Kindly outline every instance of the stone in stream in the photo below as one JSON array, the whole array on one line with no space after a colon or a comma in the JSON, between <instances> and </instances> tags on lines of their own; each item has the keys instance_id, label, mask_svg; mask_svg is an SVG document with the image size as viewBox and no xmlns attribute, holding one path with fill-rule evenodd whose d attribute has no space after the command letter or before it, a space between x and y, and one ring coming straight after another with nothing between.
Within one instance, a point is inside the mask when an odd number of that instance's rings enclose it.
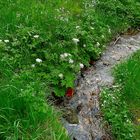
<instances>
[{"instance_id":1,"label":"stone in stream","mask_svg":"<svg viewBox=\"0 0 140 140\"><path fill-rule=\"evenodd\" d=\"M107 66L111 65L110 64L109 61L103 61L103 64Z\"/></svg>"},{"instance_id":2,"label":"stone in stream","mask_svg":"<svg viewBox=\"0 0 140 140\"><path fill-rule=\"evenodd\" d=\"M68 108L67 107L67 112L66 110L63 116L63 118L64 118L71 124L78 124L79 122L78 116L77 115L76 110Z\"/></svg>"}]
</instances>

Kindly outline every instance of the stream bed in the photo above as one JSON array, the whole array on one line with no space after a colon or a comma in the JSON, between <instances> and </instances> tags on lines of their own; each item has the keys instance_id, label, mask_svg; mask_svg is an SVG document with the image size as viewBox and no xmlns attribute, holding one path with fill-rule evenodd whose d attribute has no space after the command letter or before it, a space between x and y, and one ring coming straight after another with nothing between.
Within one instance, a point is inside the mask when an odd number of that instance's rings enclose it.
<instances>
[{"instance_id":1,"label":"stream bed","mask_svg":"<svg viewBox=\"0 0 140 140\"><path fill-rule=\"evenodd\" d=\"M111 140L110 134L107 132L107 128L105 126L103 122L103 116L100 110L99 94L103 86L112 86L114 82L114 79L112 75L112 68L121 61L126 59L127 58L133 53L139 49L140 49L140 33L135 34L137 35L130 35L132 36L127 35L119 36L116 40L116 41L110 43L110 44L104 52L99 60L95 62L94 66L91 67L83 73L83 77L79 77L78 84L75 90L75 93L73 97L65 102L64 106L65 112L66 112L64 117L62 120L66 129L72 140Z\"/></svg>"}]
</instances>

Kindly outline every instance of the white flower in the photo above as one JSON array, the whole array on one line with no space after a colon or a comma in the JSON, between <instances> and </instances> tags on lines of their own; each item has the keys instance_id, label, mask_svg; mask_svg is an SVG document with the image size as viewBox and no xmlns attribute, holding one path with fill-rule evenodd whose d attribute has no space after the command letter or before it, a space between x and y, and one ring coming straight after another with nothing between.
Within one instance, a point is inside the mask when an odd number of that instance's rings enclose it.
<instances>
[{"instance_id":1,"label":"white flower","mask_svg":"<svg viewBox=\"0 0 140 140\"><path fill-rule=\"evenodd\" d=\"M81 62L80 64L80 67L81 69L85 67L84 66Z\"/></svg>"},{"instance_id":2,"label":"white flower","mask_svg":"<svg viewBox=\"0 0 140 140\"><path fill-rule=\"evenodd\" d=\"M64 54L62 54L60 55L61 59L64 59L65 58Z\"/></svg>"},{"instance_id":3,"label":"white flower","mask_svg":"<svg viewBox=\"0 0 140 140\"><path fill-rule=\"evenodd\" d=\"M100 36L104 39L105 38L104 35Z\"/></svg>"},{"instance_id":4,"label":"white flower","mask_svg":"<svg viewBox=\"0 0 140 140\"><path fill-rule=\"evenodd\" d=\"M90 84L90 80L87 80L86 83L89 84Z\"/></svg>"},{"instance_id":5,"label":"white flower","mask_svg":"<svg viewBox=\"0 0 140 140\"><path fill-rule=\"evenodd\" d=\"M84 49L86 46L86 44L83 44Z\"/></svg>"},{"instance_id":6,"label":"white flower","mask_svg":"<svg viewBox=\"0 0 140 140\"><path fill-rule=\"evenodd\" d=\"M79 41L79 39L75 38L72 39L72 40L77 46L77 44Z\"/></svg>"},{"instance_id":7,"label":"white flower","mask_svg":"<svg viewBox=\"0 0 140 140\"><path fill-rule=\"evenodd\" d=\"M68 53L65 53L63 54L65 58L66 57L68 56Z\"/></svg>"},{"instance_id":8,"label":"white flower","mask_svg":"<svg viewBox=\"0 0 140 140\"><path fill-rule=\"evenodd\" d=\"M1 43L3 41L1 40L0 40Z\"/></svg>"},{"instance_id":9,"label":"white flower","mask_svg":"<svg viewBox=\"0 0 140 140\"><path fill-rule=\"evenodd\" d=\"M61 72L58 76L62 79L63 79L63 74Z\"/></svg>"},{"instance_id":10,"label":"white flower","mask_svg":"<svg viewBox=\"0 0 140 140\"><path fill-rule=\"evenodd\" d=\"M36 38L39 38L39 35L35 35L32 37Z\"/></svg>"},{"instance_id":11,"label":"white flower","mask_svg":"<svg viewBox=\"0 0 140 140\"><path fill-rule=\"evenodd\" d=\"M76 26L76 29L80 28L80 26Z\"/></svg>"},{"instance_id":12,"label":"white flower","mask_svg":"<svg viewBox=\"0 0 140 140\"><path fill-rule=\"evenodd\" d=\"M94 30L94 28L92 27L89 28L92 30Z\"/></svg>"},{"instance_id":13,"label":"white flower","mask_svg":"<svg viewBox=\"0 0 140 140\"><path fill-rule=\"evenodd\" d=\"M10 41L8 40L4 40L5 43L8 43Z\"/></svg>"},{"instance_id":14,"label":"white flower","mask_svg":"<svg viewBox=\"0 0 140 140\"><path fill-rule=\"evenodd\" d=\"M42 60L38 58L37 57L36 62L41 63L42 61Z\"/></svg>"},{"instance_id":15,"label":"white flower","mask_svg":"<svg viewBox=\"0 0 140 140\"><path fill-rule=\"evenodd\" d=\"M96 44L98 48L100 45L100 43L98 42Z\"/></svg>"},{"instance_id":16,"label":"white flower","mask_svg":"<svg viewBox=\"0 0 140 140\"><path fill-rule=\"evenodd\" d=\"M75 62L71 59L69 59L69 63L73 63Z\"/></svg>"},{"instance_id":17,"label":"white flower","mask_svg":"<svg viewBox=\"0 0 140 140\"><path fill-rule=\"evenodd\" d=\"M63 53L65 54L61 54L60 57L62 59L66 58L67 57L72 55L69 53Z\"/></svg>"},{"instance_id":18,"label":"white flower","mask_svg":"<svg viewBox=\"0 0 140 140\"><path fill-rule=\"evenodd\" d=\"M105 105L106 101L106 100L104 100L103 102Z\"/></svg>"},{"instance_id":19,"label":"white flower","mask_svg":"<svg viewBox=\"0 0 140 140\"><path fill-rule=\"evenodd\" d=\"M31 67L34 68L35 66L35 64L32 64Z\"/></svg>"}]
</instances>

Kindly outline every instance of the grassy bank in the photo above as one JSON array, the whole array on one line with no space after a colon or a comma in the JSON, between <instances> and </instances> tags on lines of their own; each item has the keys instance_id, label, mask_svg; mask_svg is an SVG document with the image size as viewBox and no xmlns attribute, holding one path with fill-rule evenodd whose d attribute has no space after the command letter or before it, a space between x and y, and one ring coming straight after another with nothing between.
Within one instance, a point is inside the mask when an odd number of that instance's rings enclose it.
<instances>
[{"instance_id":1,"label":"grassy bank","mask_svg":"<svg viewBox=\"0 0 140 140\"><path fill-rule=\"evenodd\" d=\"M43 140L68 140L67 134L60 121L61 114L57 111L49 104L47 104L45 97L45 91L43 86L36 75L36 74L28 70L24 71L24 70L19 73L18 73L14 71L12 66L10 65L9 67L8 62L6 62L0 61L0 139L3 140L16 140L20 139L29 140L38 140L36 139Z\"/></svg>"},{"instance_id":2,"label":"grassy bank","mask_svg":"<svg viewBox=\"0 0 140 140\"><path fill-rule=\"evenodd\" d=\"M2 140L7 139L15 139L13 140L22 139L46 139L51 140L68 139L64 129L60 123L60 116L58 112L45 101L45 96L49 95L53 92L58 96L65 96L66 88L74 88L74 83L76 76L84 66L89 66L89 61L98 59L109 41L118 33L124 31L131 26L137 27L140 22L139 8L140 4L137 0L122 1L120 0L116 1L112 0L107 1L101 0L94 2L90 0L77 0L76 2L72 0L27 0L29 1L21 0L0 0L0 54L1 58L0 65L0 112L0 137Z\"/></svg>"},{"instance_id":3,"label":"grassy bank","mask_svg":"<svg viewBox=\"0 0 140 140\"><path fill-rule=\"evenodd\" d=\"M104 113L106 119L110 125L111 126L111 130L115 139L121 140L122 139L134 140L139 140L140 138L140 85L140 57L140 51L139 51L133 55L128 61L124 62L116 67L114 73L116 81L116 85L111 89L109 89L105 90L101 96L102 98L102 109Z\"/></svg>"},{"instance_id":4,"label":"grassy bank","mask_svg":"<svg viewBox=\"0 0 140 140\"><path fill-rule=\"evenodd\" d=\"M140 51L139 51L133 55L128 61L123 63L116 68L116 71L115 76L117 82L122 85L122 91L121 89L122 98L126 103L130 112L131 112L132 121L134 122L135 132L135 138L136 140L140 139L140 85L139 87L140 83Z\"/></svg>"}]
</instances>

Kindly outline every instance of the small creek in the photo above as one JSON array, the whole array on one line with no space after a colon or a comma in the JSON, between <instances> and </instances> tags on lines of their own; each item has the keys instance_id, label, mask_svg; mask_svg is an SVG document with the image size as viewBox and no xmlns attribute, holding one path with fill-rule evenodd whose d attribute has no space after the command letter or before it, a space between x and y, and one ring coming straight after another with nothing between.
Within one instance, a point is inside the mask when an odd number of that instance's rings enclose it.
<instances>
[{"instance_id":1,"label":"small creek","mask_svg":"<svg viewBox=\"0 0 140 140\"><path fill-rule=\"evenodd\" d=\"M64 125L68 132L71 137L72 140L110 140L109 134L108 134L104 125L103 126L103 121L102 114L100 110L99 97L100 92L103 86L112 86L114 82L114 79L111 72L112 68L113 67L121 61L127 58L133 53L139 49L140 49L140 33L137 34L132 36L125 35L118 37L116 41L111 43L110 44L102 55L100 59L95 64L95 65L91 67L83 73L84 77L79 77L78 84L75 90L76 92L72 99L68 100L65 104L66 115L62 121L64 122Z\"/></svg>"}]
</instances>

